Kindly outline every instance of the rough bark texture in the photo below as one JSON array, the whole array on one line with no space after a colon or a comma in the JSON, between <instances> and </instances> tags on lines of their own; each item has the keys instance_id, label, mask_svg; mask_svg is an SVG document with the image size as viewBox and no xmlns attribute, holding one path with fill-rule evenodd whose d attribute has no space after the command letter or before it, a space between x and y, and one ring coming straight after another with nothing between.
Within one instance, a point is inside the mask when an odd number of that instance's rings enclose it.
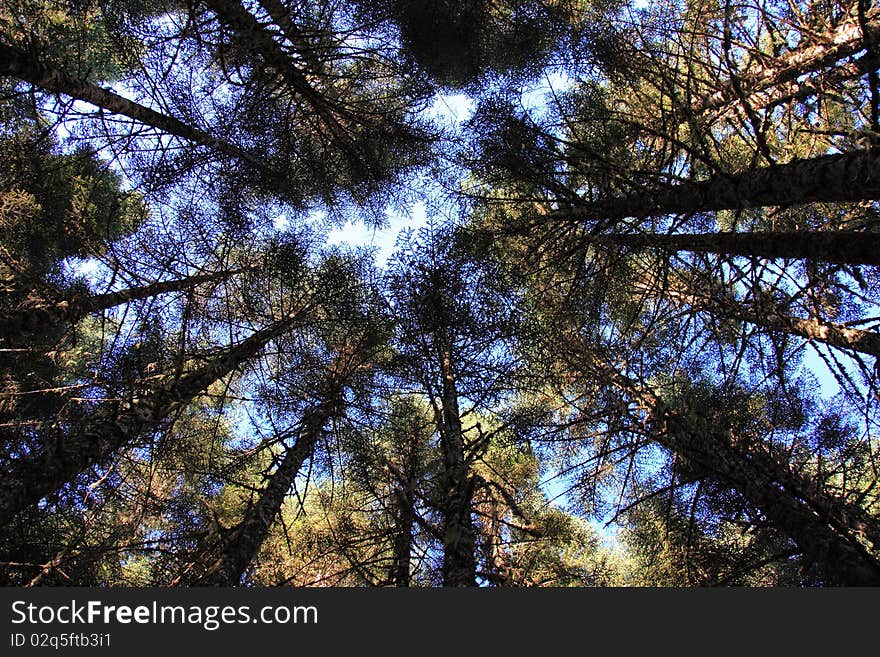
<instances>
[{"instance_id":1,"label":"rough bark texture","mask_svg":"<svg viewBox=\"0 0 880 657\"><path fill-rule=\"evenodd\" d=\"M833 64L864 49L867 41L876 38L880 28L877 11L873 11L869 15L865 25L868 35L863 34L859 20L854 17L841 23L828 35L817 42L797 48L754 70L737 77L736 83L729 82L713 93L691 104L691 112L698 113L713 109L718 109L734 101L742 95L749 96L767 88L792 81L803 74L813 72Z\"/></svg>"},{"instance_id":2,"label":"rough bark texture","mask_svg":"<svg viewBox=\"0 0 880 657\"><path fill-rule=\"evenodd\" d=\"M85 80L76 78L37 59L28 53L12 46L0 44L0 75L9 76L28 82L46 91L61 94L85 101L114 114L125 116L166 133L180 137L192 143L204 146L218 152L244 161L260 169L265 170L261 162L235 146L213 137L204 131L97 86Z\"/></svg>"},{"instance_id":3,"label":"rough bark texture","mask_svg":"<svg viewBox=\"0 0 880 657\"><path fill-rule=\"evenodd\" d=\"M444 558L442 570L443 585L453 587L476 586L475 542L472 514L472 500L476 481L469 475L464 456L464 447L453 356L450 347L442 346L438 351L442 381L442 412L441 445L444 460L443 483L443 540Z\"/></svg>"},{"instance_id":4,"label":"rough bark texture","mask_svg":"<svg viewBox=\"0 0 880 657\"><path fill-rule=\"evenodd\" d=\"M224 586L235 586L240 584L248 568L255 558L266 539L298 472L306 461L311 457L327 423L339 407L342 392L351 374L363 365L369 353L363 343L360 349L342 348L326 371L324 380L318 392L318 401L306 413L301 424L299 434L293 446L286 450L279 466L273 473L256 501L249 504L241 521L232 528L223 532L220 545L216 547L216 556L207 568L201 571L193 570L180 580L190 584Z\"/></svg>"},{"instance_id":5,"label":"rough bark texture","mask_svg":"<svg viewBox=\"0 0 880 657\"><path fill-rule=\"evenodd\" d=\"M171 292L180 292L204 283L220 281L234 275L237 271L229 270L154 283L148 285L97 295L80 294L61 301L48 302L44 299L33 301L14 311L0 314L0 335L16 335L22 332L27 332L48 324L75 323L90 313L102 311L129 302L152 297Z\"/></svg>"},{"instance_id":6,"label":"rough bark texture","mask_svg":"<svg viewBox=\"0 0 880 657\"><path fill-rule=\"evenodd\" d=\"M590 242L607 245L633 248L650 247L671 251L692 251L761 258L791 258L821 260L834 263L880 265L880 233L872 233L848 231L819 231L815 232L756 232L689 234L648 234L602 235L587 238Z\"/></svg>"},{"instance_id":7,"label":"rough bark texture","mask_svg":"<svg viewBox=\"0 0 880 657\"><path fill-rule=\"evenodd\" d=\"M43 449L14 460L4 467L0 481L0 525L7 523L17 513L59 490L87 468L102 463L144 431L154 427L188 404L212 384L235 370L272 340L290 329L299 318L294 316L279 321L251 336L235 347L223 350L212 362L184 375L161 384L145 397L105 402L79 426L71 427L56 425L47 432Z\"/></svg>"},{"instance_id":8,"label":"rough bark texture","mask_svg":"<svg viewBox=\"0 0 880 657\"><path fill-rule=\"evenodd\" d=\"M880 559L867 548L861 537L867 538L875 552L880 548L880 528L862 509L817 490L814 483L792 470L763 446L745 447L735 444L724 429L707 422L698 423L693 418L667 406L654 392L630 379L614 367L594 356L590 364L604 381L624 391L645 408L653 425L655 440L684 459L691 468L737 490L747 500L762 511L771 523L794 540L809 562L819 567L830 585L880 585Z\"/></svg>"},{"instance_id":9,"label":"rough bark texture","mask_svg":"<svg viewBox=\"0 0 880 657\"><path fill-rule=\"evenodd\" d=\"M304 419L302 429L294 445L286 451L279 466L272 475L256 502L249 505L241 522L223 536L219 554L206 570L188 579L186 583L193 585L235 586L240 584L244 575L265 541L296 476L306 461L312 454L333 409L333 403L328 401L311 410Z\"/></svg>"},{"instance_id":10,"label":"rough bark texture","mask_svg":"<svg viewBox=\"0 0 880 657\"><path fill-rule=\"evenodd\" d=\"M705 180L645 190L639 194L593 202L581 202L566 210L558 210L549 214L547 218L585 221L603 228L608 224L628 217L637 218L683 213L692 213L774 206L794 205L818 202L856 202L880 199L880 149L816 157L730 175L717 175Z\"/></svg>"},{"instance_id":11,"label":"rough bark texture","mask_svg":"<svg viewBox=\"0 0 880 657\"><path fill-rule=\"evenodd\" d=\"M483 505L485 518L483 522L485 535L483 549L486 565L485 577L497 587L508 587L513 585L513 571L505 545L506 541L502 532L504 525L503 518L507 510L500 500L489 490Z\"/></svg>"}]
</instances>

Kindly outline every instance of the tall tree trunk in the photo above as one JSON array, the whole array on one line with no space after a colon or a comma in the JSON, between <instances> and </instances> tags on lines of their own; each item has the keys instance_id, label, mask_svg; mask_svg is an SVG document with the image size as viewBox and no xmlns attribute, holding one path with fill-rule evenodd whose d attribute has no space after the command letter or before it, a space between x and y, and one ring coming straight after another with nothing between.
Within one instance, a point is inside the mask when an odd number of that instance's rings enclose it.
<instances>
[{"instance_id":1,"label":"tall tree trunk","mask_svg":"<svg viewBox=\"0 0 880 657\"><path fill-rule=\"evenodd\" d=\"M357 346L344 345L327 369L318 393L318 401L305 413L295 444L286 450L279 466L271 476L256 502L249 505L245 511L243 519L233 528L223 533L215 560L203 571L186 575L182 580L190 584L225 586L237 586L268 536L272 526L298 473L307 459L311 457L327 423L339 407L342 392L352 373L363 366L369 355L370 342L362 342Z\"/></svg>"},{"instance_id":2,"label":"tall tree trunk","mask_svg":"<svg viewBox=\"0 0 880 657\"><path fill-rule=\"evenodd\" d=\"M704 181L692 181L645 190L635 195L611 198L593 202L581 201L566 209L554 210L545 218L584 221L596 226L592 232L597 233L617 221L628 217L639 218L680 213L692 213L821 202L856 202L880 199L880 148L800 160L730 175L715 175Z\"/></svg>"},{"instance_id":3,"label":"tall tree trunk","mask_svg":"<svg viewBox=\"0 0 880 657\"><path fill-rule=\"evenodd\" d=\"M867 75L877 69L880 64L880 54L870 51L852 61L840 64L831 69L824 71L814 79L809 79L799 82L797 77L771 86L763 87L750 93L745 100L753 110L769 109L778 105L794 100L804 101L808 98L826 93L829 87ZM731 103L728 108L712 118L719 121L728 117L735 112L738 106Z\"/></svg>"},{"instance_id":4,"label":"tall tree trunk","mask_svg":"<svg viewBox=\"0 0 880 657\"><path fill-rule=\"evenodd\" d=\"M485 578L498 587L508 587L513 585L512 579L513 575L503 535L504 517L510 511L496 496L492 490L487 487L486 492L486 498L483 504L483 525L484 541L483 550L485 557L486 571Z\"/></svg>"},{"instance_id":5,"label":"tall tree trunk","mask_svg":"<svg viewBox=\"0 0 880 657\"><path fill-rule=\"evenodd\" d=\"M254 334L238 345L221 351L210 363L163 384L145 397L105 402L79 426L69 427L59 424L51 428L44 440L44 449L16 459L4 467L0 481L0 525L7 523L14 515L45 497L56 492L90 466L104 462L144 431L154 427L190 403L213 383L228 375L253 356L269 342L286 332L300 319L298 314L278 321Z\"/></svg>"},{"instance_id":6,"label":"tall tree trunk","mask_svg":"<svg viewBox=\"0 0 880 657\"><path fill-rule=\"evenodd\" d=\"M15 335L21 332L27 332L48 324L74 323L91 313L108 309L129 302L148 298L171 292L180 292L204 283L224 280L242 271L238 269L191 276L184 278L158 282L142 286L97 295L79 294L65 300L52 302L45 299L27 302L17 310L0 313L0 335Z\"/></svg>"},{"instance_id":7,"label":"tall tree trunk","mask_svg":"<svg viewBox=\"0 0 880 657\"><path fill-rule=\"evenodd\" d=\"M868 33L864 33L857 17L853 16L842 22L830 33L807 45L799 47L754 70L738 76L736 81L727 82L714 92L690 104L690 112L699 113L714 109L719 109L743 96L747 97L774 86L793 81L802 75L830 66L866 48L868 43L880 35L880 22L878 11L874 10L868 16L864 26Z\"/></svg>"},{"instance_id":8,"label":"tall tree trunk","mask_svg":"<svg viewBox=\"0 0 880 657\"><path fill-rule=\"evenodd\" d=\"M444 344L438 351L442 381L442 410L441 445L444 462L442 483L444 496L442 509L443 521L443 541L444 557L442 569L443 585L453 587L476 586L475 539L472 518L472 501L475 485L475 478L470 476L464 456L464 445L452 348Z\"/></svg>"},{"instance_id":9,"label":"tall tree trunk","mask_svg":"<svg viewBox=\"0 0 880 657\"><path fill-rule=\"evenodd\" d=\"M315 110L327 109L327 100L311 84L292 58L286 54L261 23L237 0L204 0L209 9L217 15L221 22L229 26L240 38L245 47L258 54L265 62L279 73L291 89L305 98Z\"/></svg>"},{"instance_id":10,"label":"tall tree trunk","mask_svg":"<svg viewBox=\"0 0 880 657\"><path fill-rule=\"evenodd\" d=\"M880 558L868 550L859 537L866 536L876 551L880 549L880 528L861 508L817 490L811 481L792 471L763 445L745 448L734 443L721 427L705 422L695 424L693 418L667 406L660 397L647 387L633 380L594 354L587 353L589 367L606 383L620 389L643 407L654 427L652 435L656 441L685 460L694 470L733 488L762 512L772 524L795 541L808 560L820 567L830 585L880 585Z\"/></svg>"},{"instance_id":11,"label":"tall tree trunk","mask_svg":"<svg viewBox=\"0 0 880 657\"><path fill-rule=\"evenodd\" d=\"M389 579L397 587L409 587L411 583L411 570L413 541L413 528L417 519L415 504L418 481L417 474L419 454L418 436L414 434L410 443L410 448L402 471L396 468L391 470L396 479L392 493L395 516L395 532L393 544L393 559Z\"/></svg>"},{"instance_id":12,"label":"tall tree trunk","mask_svg":"<svg viewBox=\"0 0 880 657\"><path fill-rule=\"evenodd\" d=\"M834 263L880 265L880 233L873 233L850 231L816 231L812 232L737 232L694 234L605 234L586 237L587 242L612 246L635 248L648 247L671 251L689 251L762 258L791 258L820 260Z\"/></svg>"},{"instance_id":13,"label":"tall tree trunk","mask_svg":"<svg viewBox=\"0 0 880 657\"><path fill-rule=\"evenodd\" d=\"M880 333L848 327L837 323L815 319L807 319L787 315L774 305L766 303L754 308L747 307L737 301L728 299L719 295L705 294L689 291L681 291L670 288L662 292L664 296L691 306L697 311L706 312L718 317L745 322L772 330L799 336L810 340L827 344L841 349L855 351L880 358ZM652 291L646 287L638 287L641 291L661 295L659 290Z\"/></svg>"},{"instance_id":14,"label":"tall tree trunk","mask_svg":"<svg viewBox=\"0 0 880 657\"><path fill-rule=\"evenodd\" d=\"M158 112L91 83L83 79L79 79L38 59L30 54L13 46L0 44L0 75L9 76L28 82L46 91L61 94L90 103L111 113L127 117L166 133L180 137L194 144L200 145L243 161L264 172L270 173L263 163L238 147L216 138L204 131L167 115Z\"/></svg>"},{"instance_id":15,"label":"tall tree trunk","mask_svg":"<svg viewBox=\"0 0 880 657\"><path fill-rule=\"evenodd\" d=\"M395 487L393 491L395 511L395 533L393 545L393 563L391 577L396 587L409 587L411 583L411 570L413 539L413 527L416 517L414 506L414 482L410 481L403 486Z\"/></svg>"},{"instance_id":16,"label":"tall tree trunk","mask_svg":"<svg viewBox=\"0 0 880 657\"><path fill-rule=\"evenodd\" d=\"M289 11L280 0L258 0L259 4L269 15L285 37L295 48L299 56L306 62L308 70L313 74L317 74L322 70L322 66L316 58L311 45L300 29L294 24Z\"/></svg>"},{"instance_id":17,"label":"tall tree trunk","mask_svg":"<svg viewBox=\"0 0 880 657\"><path fill-rule=\"evenodd\" d=\"M726 313L728 317L760 326L776 331L788 333L843 349L855 351L880 358L880 333L852 328L837 323L789 316L782 313L777 309L754 311L738 306L728 309L720 309L720 313Z\"/></svg>"},{"instance_id":18,"label":"tall tree trunk","mask_svg":"<svg viewBox=\"0 0 880 657\"><path fill-rule=\"evenodd\" d=\"M321 120L320 129L329 131L324 137L334 141L334 145L342 150L355 162L364 162L365 154L355 142L348 126L365 123L365 115L350 111L349 107L331 94L319 91L300 68L298 63L282 49L265 27L237 0L204 0L205 4L215 13L220 21L230 27L240 39L243 46L261 57L263 61L278 73L291 90L302 97ZM306 66L312 76L320 70L314 61ZM279 13L280 8L268 3L271 8L270 15ZM292 22L281 19L288 31L293 29ZM369 126L375 128L374 122Z\"/></svg>"},{"instance_id":19,"label":"tall tree trunk","mask_svg":"<svg viewBox=\"0 0 880 657\"><path fill-rule=\"evenodd\" d=\"M255 503L249 505L245 512L243 520L221 537L222 543L215 561L204 571L184 577L183 581L190 585L237 586L268 536L271 528L298 473L307 459L311 457L335 405L335 400L326 400L307 413L303 421L301 430L294 445L287 449L279 466L270 477L266 486Z\"/></svg>"}]
</instances>

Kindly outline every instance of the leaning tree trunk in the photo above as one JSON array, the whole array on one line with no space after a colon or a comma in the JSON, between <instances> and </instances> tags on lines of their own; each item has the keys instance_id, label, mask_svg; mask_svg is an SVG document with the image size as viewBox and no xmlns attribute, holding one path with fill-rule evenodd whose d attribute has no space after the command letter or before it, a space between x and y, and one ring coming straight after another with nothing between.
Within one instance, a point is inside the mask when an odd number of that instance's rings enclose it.
<instances>
[{"instance_id":1,"label":"leaning tree trunk","mask_svg":"<svg viewBox=\"0 0 880 657\"><path fill-rule=\"evenodd\" d=\"M880 336L877 332L857 329L832 322L816 319L806 319L785 314L775 305L766 303L752 308L746 306L739 302L717 295L683 292L673 289L651 291L647 288L639 287L635 289L655 294L662 294L673 300L687 304L699 312L706 312L718 317L748 323L771 330L798 336L845 350L856 351L880 359Z\"/></svg>"},{"instance_id":2,"label":"leaning tree trunk","mask_svg":"<svg viewBox=\"0 0 880 657\"><path fill-rule=\"evenodd\" d=\"M769 310L756 312L739 306L727 310L719 309L719 314L725 314L730 318L746 322L772 330L800 336L812 341L821 342L841 349L855 351L880 359L880 333L852 328L840 324L814 319L806 319L785 315L775 308Z\"/></svg>"},{"instance_id":3,"label":"leaning tree trunk","mask_svg":"<svg viewBox=\"0 0 880 657\"><path fill-rule=\"evenodd\" d=\"M719 89L692 103L688 109L695 114L714 109L720 109L742 97L747 97L774 86L794 81L799 77L832 65L863 50L880 35L880 21L875 9L867 18L864 27L868 34L864 33L858 17L851 17L836 27L830 34L824 35L816 42L795 49L750 72L737 76L736 80L723 83Z\"/></svg>"},{"instance_id":4,"label":"leaning tree trunk","mask_svg":"<svg viewBox=\"0 0 880 657\"><path fill-rule=\"evenodd\" d=\"M231 28L241 40L244 46L260 56L263 61L279 73L291 90L301 95L315 109L326 108L327 101L312 85L303 73L297 67L294 60L285 53L260 22L237 0L204 0L209 9L216 14L220 21Z\"/></svg>"},{"instance_id":5,"label":"leaning tree trunk","mask_svg":"<svg viewBox=\"0 0 880 657\"><path fill-rule=\"evenodd\" d=\"M324 380L318 392L319 401L306 412L294 445L286 450L280 464L271 476L256 502L249 504L241 521L231 529L222 532L221 542L211 564L201 572L194 568L179 581L190 584L224 586L235 586L239 584L265 541L289 491L303 464L311 457L327 423L340 404L342 391L353 373L364 365L369 355L369 342L362 342L359 346L342 348L326 370Z\"/></svg>"},{"instance_id":6,"label":"leaning tree trunk","mask_svg":"<svg viewBox=\"0 0 880 657\"><path fill-rule=\"evenodd\" d=\"M463 435L459 409L454 360L451 347L444 345L438 351L442 381L442 407L441 448L443 455L442 491L443 541L444 558L442 569L443 585L453 587L476 586L475 540L472 518L472 501L476 480L470 475L465 461Z\"/></svg>"},{"instance_id":7,"label":"leaning tree trunk","mask_svg":"<svg viewBox=\"0 0 880 657\"><path fill-rule=\"evenodd\" d=\"M146 430L153 428L188 404L212 384L231 373L271 341L286 332L301 318L295 314L260 330L235 347L224 349L208 364L163 384L145 396L128 400L106 401L79 426L69 427L59 424L52 427L42 449L14 460L4 467L0 481L0 525L7 523L13 516L60 489L87 468L104 462Z\"/></svg>"},{"instance_id":8,"label":"leaning tree trunk","mask_svg":"<svg viewBox=\"0 0 880 657\"><path fill-rule=\"evenodd\" d=\"M256 502L248 505L243 520L221 537L222 544L214 561L202 572L195 572L184 577L182 581L190 585L236 586L240 584L244 575L265 541L295 478L305 462L311 457L334 406L333 401L327 400L306 413L301 430L294 445L286 450L279 466L272 475Z\"/></svg>"},{"instance_id":9,"label":"leaning tree trunk","mask_svg":"<svg viewBox=\"0 0 880 657\"><path fill-rule=\"evenodd\" d=\"M272 20L281 30L286 39L292 43L299 57L305 61L310 72L315 74L322 70L322 66L315 57L312 46L307 39L294 23L289 10L280 0L258 0L261 7L268 13Z\"/></svg>"},{"instance_id":10,"label":"leaning tree trunk","mask_svg":"<svg viewBox=\"0 0 880 657\"><path fill-rule=\"evenodd\" d=\"M581 201L546 215L545 220L570 220L588 223L596 234L615 222L629 217L636 218L682 213L694 213L823 202L858 202L880 199L880 148L800 160L730 175L718 174L702 181L688 181L676 185L648 188L635 195L610 198L593 202Z\"/></svg>"},{"instance_id":11,"label":"leaning tree trunk","mask_svg":"<svg viewBox=\"0 0 880 657\"><path fill-rule=\"evenodd\" d=\"M684 251L712 253L723 255L773 259L782 258L807 259L846 264L863 264L880 266L880 233L849 231L814 231L810 232L737 232L694 234L605 234L585 237L588 243L627 248L654 248L671 252Z\"/></svg>"},{"instance_id":12,"label":"leaning tree trunk","mask_svg":"<svg viewBox=\"0 0 880 657\"><path fill-rule=\"evenodd\" d=\"M43 326L66 323L75 323L88 314L105 310L129 302L148 298L167 293L187 290L204 283L224 280L243 270L225 270L219 272L190 276L185 278L158 282L146 285L98 295L78 294L69 299L54 302L43 299L27 302L17 309L0 313L0 335L16 335L22 332L32 331Z\"/></svg>"},{"instance_id":13,"label":"leaning tree trunk","mask_svg":"<svg viewBox=\"0 0 880 657\"><path fill-rule=\"evenodd\" d=\"M588 367L606 383L617 387L644 408L654 429L652 436L656 441L683 459L693 471L735 489L751 504L760 509L771 523L794 540L807 559L821 568L828 583L842 585L880 585L880 558L869 550L859 537L866 536L873 546L874 551L880 550L880 526L859 507L818 490L813 482L788 468L763 446L743 447L734 443L724 429L707 422L695 424L692 417L666 405L661 398L647 387L633 380L594 354L586 353Z\"/></svg>"},{"instance_id":14,"label":"leaning tree trunk","mask_svg":"<svg viewBox=\"0 0 880 657\"><path fill-rule=\"evenodd\" d=\"M792 101L804 101L808 98L821 95L836 85L870 74L880 68L880 54L870 51L850 62L839 64L831 69L825 70L813 78L802 81L794 78L770 86L762 87L750 93L745 100L752 110L767 110L784 103ZM737 106L732 104L713 118L717 121L723 120L736 111Z\"/></svg>"},{"instance_id":15,"label":"leaning tree trunk","mask_svg":"<svg viewBox=\"0 0 880 657\"><path fill-rule=\"evenodd\" d=\"M337 98L315 88L310 79L300 68L301 64L297 62L282 49L263 24L258 21L239 0L203 0L209 9L216 14L220 22L228 26L240 39L242 46L258 56L279 74L290 90L305 100L321 121L322 127L330 133L324 137L330 139L355 162L363 161L365 154L355 142L349 127L354 124L367 124L374 129L373 121L365 121L364 115L354 112ZM277 15L284 31L289 32L294 29L293 23L282 16L282 8L271 2L267 2L267 11L274 19ZM313 60L307 67L314 69L308 73L313 76L318 73Z\"/></svg>"},{"instance_id":16,"label":"leaning tree trunk","mask_svg":"<svg viewBox=\"0 0 880 657\"><path fill-rule=\"evenodd\" d=\"M127 117L165 133L182 138L194 144L200 145L243 161L261 171L269 172L263 163L237 146L216 138L204 131L173 117L163 114L89 82L78 78L37 59L28 53L15 47L0 43L0 75L9 76L28 82L45 91L61 94L85 101L111 113Z\"/></svg>"}]
</instances>

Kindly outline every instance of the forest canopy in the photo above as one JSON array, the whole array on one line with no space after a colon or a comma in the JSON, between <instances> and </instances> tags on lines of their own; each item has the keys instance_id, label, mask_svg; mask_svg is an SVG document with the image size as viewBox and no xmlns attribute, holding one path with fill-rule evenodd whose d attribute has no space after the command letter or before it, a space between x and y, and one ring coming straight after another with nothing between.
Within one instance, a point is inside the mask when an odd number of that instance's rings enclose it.
<instances>
[{"instance_id":1,"label":"forest canopy","mask_svg":"<svg viewBox=\"0 0 880 657\"><path fill-rule=\"evenodd\" d=\"M0 582L8 586L880 586L880 7L871 0L378 0L1 0L0 5ZM388 257L364 234L395 241Z\"/></svg>"}]
</instances>

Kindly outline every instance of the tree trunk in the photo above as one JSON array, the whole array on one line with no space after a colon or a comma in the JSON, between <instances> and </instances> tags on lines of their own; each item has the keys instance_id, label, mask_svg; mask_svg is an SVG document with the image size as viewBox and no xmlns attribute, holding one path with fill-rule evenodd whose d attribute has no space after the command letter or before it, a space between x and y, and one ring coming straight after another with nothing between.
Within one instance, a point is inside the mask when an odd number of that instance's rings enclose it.
<instances>
[{"instance_id":1,"label":"tree trunk","mask_svg":"<svg viewBox=\"0 0 880 657\"><path fill-rule=\"evenodd\" d=\"M237 0L205 0L205 3L211 11L215 13L221 22L229 26L241 39L243 46L260 55L264 62L277 71L292 90L304 97L316 110L327 105L326 101L319 92L315 90L303 73L296 66L294 60L285 53L260 22Z\"/></svg>"},{"instance_id":2,"label":"tree trunk","mask_svg":"<svg viewBox=\"0 0 880 657\"><path fill-rule=\"evenodd\" d=\"M487 490L484 506L484 513L485 519L483 523L484 539L484 549L486 568L486 577L494 585L500 587L509 587L513 585L512 579L513 575L503 535L504 517L509 511L491 490Z\"/></svg>"},{"instance_id":3,"label":"tree trunk","mask_svg":"<svg viewBox=\"0 0 880 657\"><path fill-rule=\"evenodd\" d=\"M339 406L342 391L352 373L363 365L369 354L369 342L362 342L356 347L343 347L326 371L324 380L318 392L319 400L305 415L295 444L286 451L279 466L272 475L256 503L249 504L240 523L222 535L219 553L206 570L182 578L190 584L224 586L238 586L266 539L298 472L306 460L311 457L327 423Z\"/></svg>"},{"instance_id":4,"label":"tree trunk","mask_svg":"<svg viewBox=\"0 0 880 657\"><path fill-rule=\"evenodd\" d=\"M10 76L30 83L46 91L66 95L89 103L115 114L127 117L166 133L180 137L188 141L241 160L264 172L268 171L261 162L238 147L213 137L204 131L97 86L83 79L78 79L37 59L28 53L12 46L0 44L0 75Z\"/></svg>"},{"instance_id":5,"label":"tree trunk","mask_svg":"<svg viewBox=\"0 0 880 657\"><path fill-rule=\"evenodd\" d=\"M855 351L880 358L880 335L876 332L852 328L837 323L812 319L805 319L787 315L774 305L763 304L759 307L749 308L738 302L716 295L685 292L669 289L664 292L665 296L692 306L697 311L707 312L719 317L745 322L772 330L795 335L842 349Z\"/></svg>"},{"instance_id":6,"label":"tree trunk","mask_svg":"<svg viewBox=\"0 0 880 657\"><path fill-rule=\"evenodd\" d=\"M153 428L188 404L212 384L229 374L254 355L270 341L288 331L299 319L298 314L279 321L257 332L235 347L225 349L210 363L163 384L145 397L105 402L79 426L66 427L61 424L53 426L44 440L44 449L16 459L4 467L0 483L0 525L6 524L17 513L59 490L87 468L104 462L144 431Z\"/></svg>"},{"instance_id":7,"label":"tree trunk","mask_svg":"<svg viewBox=\"0 0 880 657\"><path fill-rule=\"evenodd\" d=\"M861 508L817 491L815 485L791 470L762 446L746 449L734 444L722 428L705 421L696 426L692 418L670 408L651 390L628 377L591 353L587 358L601 380L618 388L635 400L646 410L655 430L652 435L656 441L682 458L695 470L734 488L747 500L762 511L770 522L795 541L808 560L820 566L829 584L842 585L880 585L880 560L867 549L857 536L867 536L876 550L880 548L880 530Z\"/></svg>"},{"instance_id":8,"label":"tree trunk","mask_svg":"<svg viewBox=\"0 0 880 657\"><path fill-rule=\"evenodd\" d=\"M419 437L414 433L409 446L410 447L402 472L394 467L391 472L397 480L392 491L395 514L395 533L393 545L393 561L389 576L390 581L397 587L409 587L411 583L411 569L413 542L413 526L417 519L415 505L418 482Z\"/></svg>"},{"instance_id":9,"label":"tree trunk","mask_svg":"<svg viewBox=\"0 0 880 657\"><path fill-rule=\"evenodd\" d=\"M866 48L868 43L877 37L880 32L880 21L876 10L869 14L865 24L868 34L864 35L858 19L853 17L841 23L829 34L816 43L797 48L777 58L768 64L739 76L736 81L724 84L716 91L690 104L690 112L699 113L714 109L719 109L743 96L748 97L771 87L796 80L800 76L832 65Z\"/></svg>"},{"instance_id":10,"label":"tree trunk","mask_svg":"<svg viewBox=\"0 0 880 657\"><path fill-rule=\"evenodd\" d=\"M241 522L223 536L219 554L214 562L203 572L184 579L190 585L237 586L268 536L271 528L298 473L307 459L311 456L335 405L335 400L327 400L306 414L301 431L293 447L287 449L279 466L272 475L256 503L249 505Z\"/></svg>"},{"instance_id":11,"label":"tree trunk","mask_svg":"<svg viewBox=\"0 0 880 657\"><path fill-rule=\"evenodd\" d=\"M410 481L406 486L396 487L393 492L396 511L396 516L395 520L396 528L393 546L393 565L391 575L395 587L409 587L411 583L411 569L413 538L413 525L415 521L414 496L414 482Z\"/></svg>"},{"instance_id":12,"label":"tree trunk","mask_svg":"<svg viewBox=\"0 0 880 657\"><path fill-rule=\"evenodd\" d=\"M469 474L464 457L464 446L452 352L451 347L443 346L439 350L440 369L442 378L442 412L441 447L444 459L443 484L443 540L444 558L442 572L444 586L457 587L476 586L475 541L473 524L471 515L475 481Z\"/></svg>"},{"instance_id":13,"label":"tree trunk","mask_svg":"<svg viewBox=\"0 0 880 657\"><path fill-rule=\"evenodd\" d=\"M614 222L628 217L637 218L682 213L693 213L822 202L856 202L880 199L880 149L822 156L729 175L716 175L704 181L690 181L643 191L638 194L592 202L582 201L568 209L551 212L546 218L591 222L595 234Z\"/></svg>"},{"instance_id":14,"label":"tree trunk","mask_svg":"<svg viewBox=\"0 0 880 657\"><path fill-rule=\"evenodd\" d=\"M259 4L269 15L288 41L293 45L299 55L307 65L309 72L316 75L322 70L322 66L316 58L312 47L305 36L293 22L289 11L280 0L258 0Z\"/></svg>"},{"instance_id":15,"label":"tree trunk","mask_svg":"<svg viewBox=\"0 0 880 657\"><path fill-rule=\"evenodd\" d=\"M793 100L803 101L808 98L826 93L831 86L869 74L876 70L880 64L880 54L870 52L850 62L840 64L834 68L824 71L814 79L808 79L800 82L795 78L751 92L746 99L750 107L754 110L768 109ZM718 121L726 118L735 111L737 106L732 105L712 119Z\"/></svg>"},{"instance_id":16,"label":"tree trunk","mask_svg":"<svg viewBox=\"0 0 880 657\"><path fill-rule=\"evenodd\" d=\"M180 292L204 283L224 280L243 270L227 270L219 272L190 276L185 278L158 282L143 286L98 295L80 294L66 300L51 302L42 299L36 302L25 303L23 308L10 312L0 313L0 335L16 335L22 332L28 332L48 324L75 323L88 314L108 309L131 301L149 298L171 292Z\"/></svg>"},{"instance_id":17,"label":"tree trunk","mask_svg":"<svg viewBox=\"0 0 880 657\"><path fill-rule=\"evenodd\" d=\"M727 313L729 317L777 331L789 333L846 350L856 351L880 358L880 333L852 328L835 323L811 319L804 319L785 315L774 309L764 312L756 312L740 307L736 307Z\"/></svg>"},{"instance_id":18,"label":"tree trunk","mask_svg":"<svg viewBox=\"0 0 880 657\"><path fill-rule=\"evenodd\" d=\"M605 234L586 237L588 242L614 246L635 248L648 247L671 251L691 251L760 258L790 258L820 260L834 263L880 265L880 233L873 233L849 231L816 231L812 232L749 232L693 234Z\"/></svg>"},{"instance_id":19,"label":"tree trunk","mask_svg":"<svg viewBox=\"0 0 880 657\"><path fill-rule=\"evenodd\" d=\"M215 13L220 21L231 28L240 39L243 47L260 56L264 62L278 73L291 90L302 97L321 120L321 127L329 132L323 138L331 140L355 162L363 162L365 155L356 143L348 127L354 124L365 124L364 115L353 112L340 100L316 89L305 73L299 68L299 64L282 49L263 25L237 0L204 0L206 5ZM276 3L267 2L267 11L275 19L276 13L287 31L293 30L293 24L282 17ZM320 74L320 68L313 59L306 66L311 77ZM375 122L370 121L368 127L375 128Z\"/></svg>"}]
</instances>

